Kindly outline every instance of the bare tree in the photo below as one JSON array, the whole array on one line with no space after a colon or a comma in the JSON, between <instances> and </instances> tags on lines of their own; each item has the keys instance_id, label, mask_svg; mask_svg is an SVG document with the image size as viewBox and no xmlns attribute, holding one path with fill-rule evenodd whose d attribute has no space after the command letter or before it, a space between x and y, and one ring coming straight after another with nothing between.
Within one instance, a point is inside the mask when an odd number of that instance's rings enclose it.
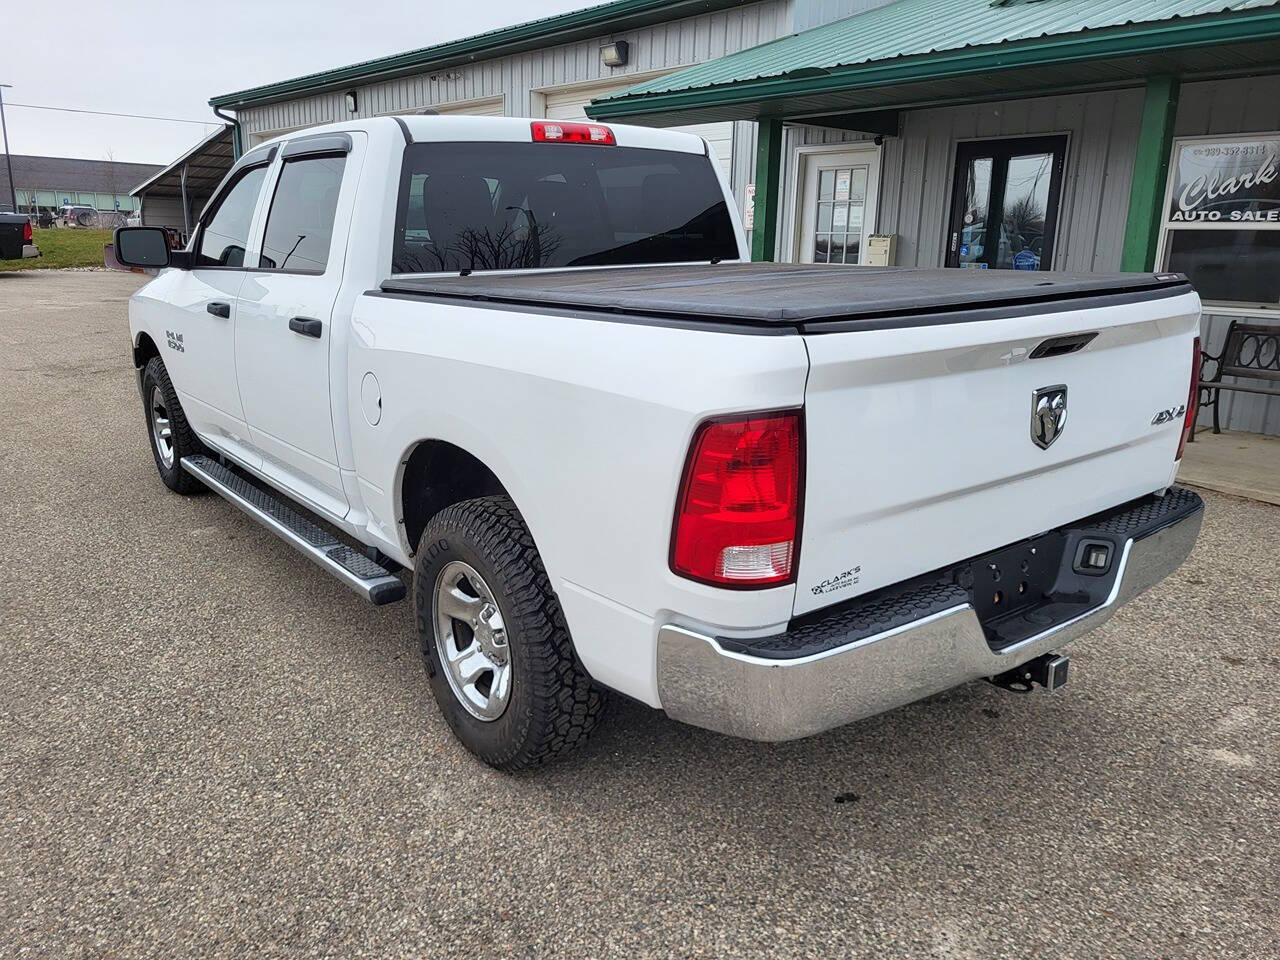
<instances>
[{"instance_id":1,"label":"bare tree","mask_svg":"<svg viewBox=\"0 0 1280 960\"><path fill-rule=\"evenodd\" d=\"M1030 248L1032 243L1043 239L1045 223L1045 210L1033 194L1025 194L1005 207L1003 225L1005 233L1012 244Z\"/></svg>"},{"instance_id":2,"label":"bare tree","mask_svg":"<svg viewBox=\"0 0 1280 960\"><path fill-rule=\"evenodd\" d=\"M105 165L104 170L106 184L114 199L120 191L114 151L110 146L104 152ZM99 227L114 227L120 225L121 219L118 215L117 210L114 209L108 212L105 221L101 210L99 213ZM95 208L97 206L95 197Z\"/></svg>"},{"instance_id":3,"label":"bare tree","mask_svg":"<svg viewBox=\"0 0 1280 960\"><path fill-rule=\"evenodd\" d=\"M414 252L407 251L394 265L397 270L411 272L442 272L448 270L489 270L535 268L549 265L562 242L552 231L539 225L531 212L525 211L528 227L519 229L507 222L495 229L466 228L444 247L435 241L417 245Z\"/></svg>"}]
</instances>

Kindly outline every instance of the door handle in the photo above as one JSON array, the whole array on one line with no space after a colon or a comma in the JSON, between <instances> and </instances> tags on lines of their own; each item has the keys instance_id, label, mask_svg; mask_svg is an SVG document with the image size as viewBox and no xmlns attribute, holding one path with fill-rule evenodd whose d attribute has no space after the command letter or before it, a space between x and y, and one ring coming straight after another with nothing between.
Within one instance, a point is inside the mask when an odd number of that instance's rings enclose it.
<instances>
[{"instance_id":1,"label":"door handle","mask_svg":"<svg viewBox=\"0 0 1280 960\"><path fill-rule=\"evenodd\" d=\"M302 317L295 317L290 319L289 324L290 330L303 335L315 338L320 338L322 334L323 325L321 320Z\"/></svg>"},{"instance_id":2,"label":"door handle","mask_svg":"<svg viewBox=\"0 0 1280 960\"><path fill-rule=\"evenodd\" d=\"M225 319L230 319L230 304L223 302L211 302L206 305L206 310L211 315Z\"/></svg>"}]
</instances>

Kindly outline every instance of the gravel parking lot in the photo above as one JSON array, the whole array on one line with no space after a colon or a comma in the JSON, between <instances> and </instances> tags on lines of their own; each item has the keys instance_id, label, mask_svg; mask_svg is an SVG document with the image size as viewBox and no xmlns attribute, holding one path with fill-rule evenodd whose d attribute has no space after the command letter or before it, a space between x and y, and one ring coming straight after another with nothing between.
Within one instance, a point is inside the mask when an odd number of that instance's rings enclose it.
<instances>
[{"instance_id":1,"label":"gravel parking lot","mask_svg":"<svg viewBox=\"0 0 1280 960\"><path fill-rule=\"evenodd\" d=\"M0 591L0 957L409 956L1131 958L1280 957L1280 508L1210 494L1203 539L1185 568L1073 648L1073 683L1059 695L1016 696L980 683L814 739L771 747L736 741L677 724L637 704L622 703L586 749L540 774L510 779L479 765L451 737L426 687L405 604L372 609L215 496L182 499L163 490L151 461L127 346L126 300L140 279L123 273L0 273L0 495L10 517Z\"/></svg>"}]
</instances>

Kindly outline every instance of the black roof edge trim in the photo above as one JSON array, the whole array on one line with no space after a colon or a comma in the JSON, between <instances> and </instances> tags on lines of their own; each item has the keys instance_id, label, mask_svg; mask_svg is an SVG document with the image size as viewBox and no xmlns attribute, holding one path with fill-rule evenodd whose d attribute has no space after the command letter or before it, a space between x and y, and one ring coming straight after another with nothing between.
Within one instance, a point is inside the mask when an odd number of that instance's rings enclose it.
<instances>
[{"instance_id":1,"label":"black roof edge trim","mask_svg":"<svg viewBox=\"0 0 1280 960\"><path fill-rule=\"evenodd\" d=\"M405 140L406 145L412 144L414 141L410 131L404 119L399 116L392 117L400 128Z\"/></svg>"},{"instance_id":2,"label":"black roof edge trim","mask_svg":"<svg viewBox=\"0 0 1280 960\"><path fill-rule=\"evenodd\" d=\"M639 314L558 306L550 306L489 298L446 296L395 289L388 280L383 289L366 290L364 295L370 297L442 304L550 316L668 328L718 332L743 335L768 336L792 336L801 333L794 323L735 321L703 317L656 313Z\"/></svg>"},{"instance_id":3,"label":"black roof edge trim","mask_svg":"<svg viewBox=\"0 0 1280 960\"><path fill-rule=\"evenodd\" d=\"M305 137L288 142L284 147L282 158L287 159L300 156L316 154L350 153L354 142L348 133L331 133Z\"/></svg>"}]
</instances>

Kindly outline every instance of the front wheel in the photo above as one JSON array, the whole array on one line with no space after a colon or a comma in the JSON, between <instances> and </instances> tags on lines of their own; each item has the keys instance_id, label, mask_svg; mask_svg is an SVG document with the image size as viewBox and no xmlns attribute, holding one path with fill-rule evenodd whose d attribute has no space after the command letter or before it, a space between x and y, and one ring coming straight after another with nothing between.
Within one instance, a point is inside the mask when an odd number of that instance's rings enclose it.
<instances>
[{"instance_id":1,"label":"front wheel","mask_svg":"<svg viewBox=\"0 0 1280 960\"><path fill-rule=\"evenodd\" d=\"M180 494L188 495L204 491L204 487L196 478L182 469L180 462L183 457L204 452L204 448L187 421L162 360L157 356L150 358L144 370L142 380L142 395L148 433L156 466L162 480L168 488Z\"/></svg>"},{"instance_id":2,"label":"front wheel","mask_svg":"<svg viewBox=\"0 0 1280 960\"><path fill-rule=\"evenodd\" d=\"M414 564L414 595L417 630L433 694L449 726L467 748L491 766L509 773L535 766L557 757L583 741L605 711L605 694L590 678L577 660L564 618L531 536L514 504L508 498L493 496L462 502L444 509L427 523Z\"/></svg>"}]
</instances>

